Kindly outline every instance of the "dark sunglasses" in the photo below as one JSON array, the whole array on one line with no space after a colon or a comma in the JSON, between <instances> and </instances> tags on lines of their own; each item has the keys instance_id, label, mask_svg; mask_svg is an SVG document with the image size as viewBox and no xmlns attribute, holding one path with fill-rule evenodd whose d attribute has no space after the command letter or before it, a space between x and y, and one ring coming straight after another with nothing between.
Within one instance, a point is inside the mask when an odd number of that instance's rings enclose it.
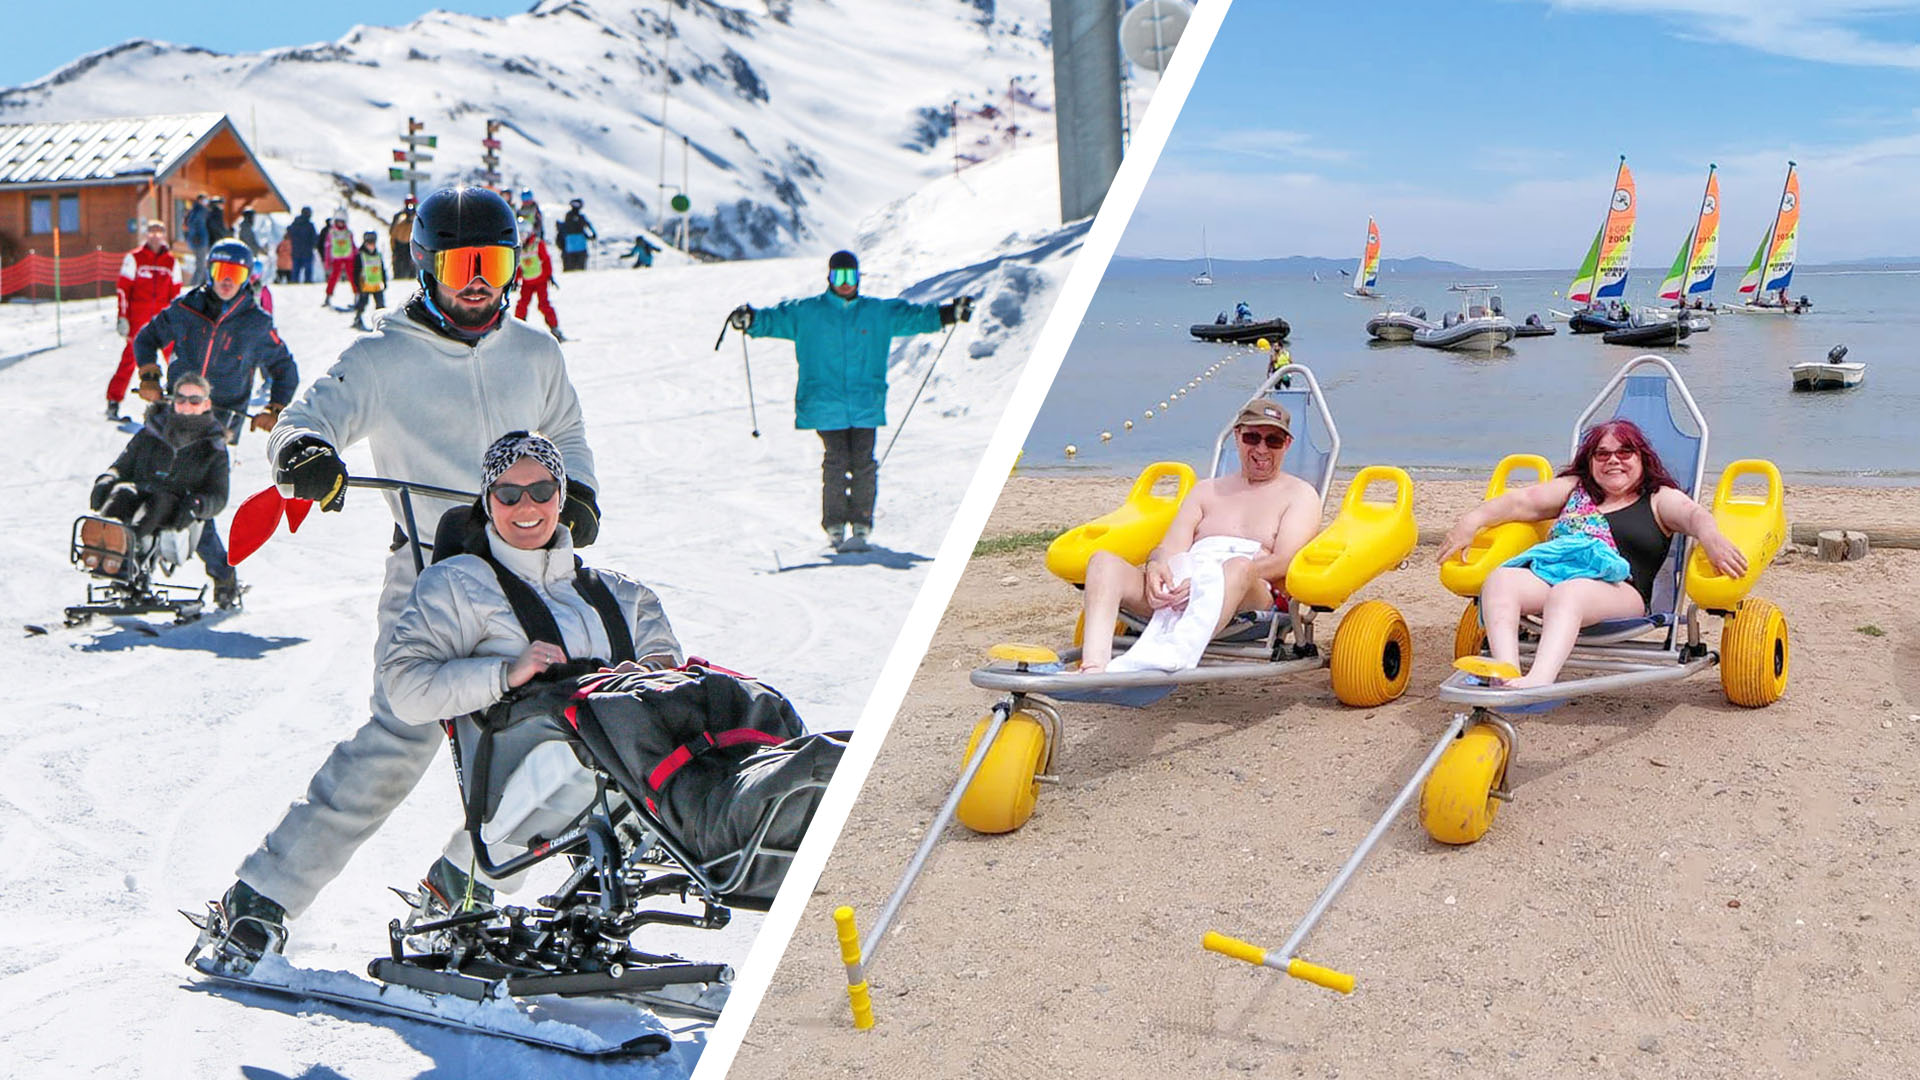
<instances>
[{"instance_id":1,"label":"dark sunglasses","mask_svg":"<svg viewBox=\"0 0 1920 1080\"><path fill-rule=\"evenodd\" d=\"M505 483L496 483L489 489L492 496L505 506L515 506L520 502L523 495L530 497L534 502L543 504L553 500L559 488L559 482L552 480L522 485Z\"/></svg>"},{"instance_id":2,"label":"dark sunglasses","mask_svg":"<svg viewBox=\"0 0 1920 1080\"><path fill-rule=\"evenodd\" d=\"M1240 432L1240 442L1249 447L1260 446L1263 442L1270 449L1281 449L1287 445L1289 438L1286 434L1267 433L1251 430L1244 430Z\"/></svg>"},{"instance_id":3,"label":"dark sunglasses","mask_svg":"<svg viewBox=\"0 0 1920 1080\"><path fill-rule=\"evenodd\" d=\"M1592 454L1592 460L1599 462L1610 460L1618 460L1622 461L1638 456L1638 450L1633 447L1622 447L1614 450L1595 449Z\"/></svg>"},{"instance_id":4,"label":"dark sunglasses","mask_svg":"<svg viewBox=\"0 0 1920 1080\"><path fill-rule=\"evenodd\" d=\"M183 403L193 405L197 405L205 403L210 400L207 395L199 394L188 394L176 393L172 399L177 403Z\"/></svg>"}]
</instances>

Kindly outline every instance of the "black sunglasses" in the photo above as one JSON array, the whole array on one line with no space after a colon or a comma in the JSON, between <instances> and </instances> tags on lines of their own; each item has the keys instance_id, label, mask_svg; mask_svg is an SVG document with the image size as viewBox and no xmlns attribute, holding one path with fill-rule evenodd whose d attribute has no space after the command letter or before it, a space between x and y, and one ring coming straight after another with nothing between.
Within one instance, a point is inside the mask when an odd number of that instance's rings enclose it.
<instances>
[{"instance_id":1,"label":"black sunglasses","mask_svg":"<svg viewBox=\"0 0 1920 1080\"><path fill-rule=\"evenodd\" d=\"M1270 449L1280 449L1286 446L1289 440L1289 436L1282 434L1268 433L1264 434L1253 430L1243 430L1240 434L1240 441L1245 445L1251 447L1258 446L1264 443Z\"/></svg>"},{"instance_id":2,"label":"black sunglasses","mask_svg":"<svg viewBox=\"0 0 1920 1080\"><path fill-rule=\"evenodd\" d=\"M190 394L176 393L173 398L174 402L195 405L206 403L209 399L208 395L200 394Z\"/></svg>"},{"instance_id":3,"label":"black sunglasses","mask_svg":"<svg viewBox=\"0 0 1920 1080\"><path fill-rule=\"evenodd\" d=\"M554 480L547 480L524 485L504 483L496 483L489 489L492 496L505 506L515 506L520 502L523 495L530 497L534 502L544 504L554 499L560 484Z\"/></svg>"}]
</instances>

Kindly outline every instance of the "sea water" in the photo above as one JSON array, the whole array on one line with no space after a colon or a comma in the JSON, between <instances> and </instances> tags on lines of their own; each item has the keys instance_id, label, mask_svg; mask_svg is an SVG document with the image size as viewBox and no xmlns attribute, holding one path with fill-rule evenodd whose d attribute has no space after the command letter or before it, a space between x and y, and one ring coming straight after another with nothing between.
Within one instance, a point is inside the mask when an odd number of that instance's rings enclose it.
<instances>
[{"instance_id":1,"label":"sea water","mask_svg":"<svg viewBox=\"0 0 1920 1080\"><path fill-rule=\"evenodd\" d=\"M1373 463L1400 465L1430 475L1483 476L1502 455L1539 452L1558 464L1567 461L1572 424L1613 373L1633 357L1649 351L1672 360L1709 422L1709 472L1737 458L1766 457L1794 481L1828 484L1920 485L1920 272L1797 272L1790 291L1815 305L1806 316L1715 314L1711 332L1693 335L1680 347L1649 349L1606 345L1598 334L1572 335L1564 322L1553 337L1520 339L1489 355L1371 342L1363 327L1374 312L1424 306L1433 322L1459 305L1451 283L1493 284L1511 321L1572 309L1564 297L1571 271L1382 274L1379 299L1349 299L1350 278L1216 264L1214 287L1190 285L1192 269L1181 263L1115 260L1097 292L1026 443L1022 469L1069 467L1128 474L1155 460L1187 460L1204 472L1215 438L1265 376L1267 356L1253 347L1198 343L1187 331L1246 300L1259 320L1277 315L1289 320L1291 358L1315 372L1340 432L1342 471ZM1790 365L1823 359L1836 344L1848 345L1847 360L1867 363L1865 382L1857 389L1814 393L1791 391ZM1625 299L1652 305L1659 274L1634 270ZM1732 301L1738 274L1722 267L1715 297Z\"/></svg>"}]
</instances>

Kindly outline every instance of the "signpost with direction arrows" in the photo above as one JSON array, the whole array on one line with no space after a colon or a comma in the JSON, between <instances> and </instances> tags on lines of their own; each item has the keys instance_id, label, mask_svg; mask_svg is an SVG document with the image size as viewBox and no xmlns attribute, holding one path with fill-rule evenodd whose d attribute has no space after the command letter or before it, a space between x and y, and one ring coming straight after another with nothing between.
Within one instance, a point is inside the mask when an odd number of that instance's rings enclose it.
<instances>
[{"instance_id":1,"label":"signpost with direction arrows","mask_svg":"<svg viewBox=\"0 0 1920 1080\"><path fill-rule=\"evenodd\" d=\"M483 170L479 177L482 182L496 188L502 185L502 177L499 171L499 152L502 146L497 134L503 125L500 120L486 120L486 135L482 143L484 151L482 158Z\"/></svg>"},{"instance_id":2,"label":"signpost with direction arrows","mask_svg":"<svg viewBox=\"0 0 1920 1080\"><path fill-rule=\"evenodd\" d=\"M430 178L429 174L412 167L418 164L432 161L434 156L426 151L437 147L437 136L422 134L424 123L409 116L407 132L401 138L406 148L392 150L392 159L396 164L388 168L389 179L393 181L407 181L409 190L409 198L417 200L417 184Z\"/></svg>"}]
</instances>

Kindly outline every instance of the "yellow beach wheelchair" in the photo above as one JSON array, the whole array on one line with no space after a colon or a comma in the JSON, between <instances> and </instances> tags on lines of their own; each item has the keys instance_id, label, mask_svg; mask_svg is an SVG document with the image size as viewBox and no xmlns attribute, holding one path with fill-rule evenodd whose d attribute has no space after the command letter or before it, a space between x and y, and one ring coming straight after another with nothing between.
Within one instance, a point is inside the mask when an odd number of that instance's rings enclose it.
<instances>
[{"instance_id":1,"label":"yellow beach wheelchair","mask_svg":"<svg viewBox=\"0 0 1920 1080\"><path fill-rule=\"evenodd\" d=\"M1398 467L1368 466L1353 476L1334 519L1294 556L1285 578L1287 594L1265 611L1240 614L1209 644L1198 667L1172 672L1148 671L1078 673L1080 632L1065 650L1011 643L993 646L988 664L970 673L973 685L1006 694L973 729L962 773L863 945L846 907L835 914L859 1024L865 987L864 968L938 839L954 816L977 833L1004 833L1018 828L1030 818L1042 783L1050 781L1062 729L1058 701L1145 707L1184 685L1285 677L1328 668L1336 698L1352 707L1374 707L1398 698L1406 688L1412 666L1411 637L1401 613L1382 600L1367 600L1346 611L1328 648L1315 641L1316 620L1347 603L1367 583L1404 562L1417 543L1410 477ZM1159 543L1196 479L1194 471L1182 463L1155 463L1141 474L1121 508L1058 536L1046 554L1050 573L1081 586L1095 552L1110 551L1138 566ZM1323 507L1333 485L1341 441L1322 392L1310 369L1293 363L1272 372L1258 393L1283 405L1294 419L1294 438L1280 467L1314 486ZM1240 466L1231 423L1215 439L1212 476L1222 476ZM1147 620L1123 611L1114 637L1116 651L1131 646L1145 628ZM1368 498L1382 488L1386 499ZM1171 482L1170 495L1156 490Z\"/></svg>"},{"instance_id":2,"label":"yellow beach wheelchair","mask_svg":"<svg viewBox=\"0 0 1920 1080\"><path fill-rule=\"evenodd\" d=\"M1573 699L1684 679L1717 664L1728 701L1748 708L1769 705L1784 693L1790 661L1786 619L1771 603L1747 594L1787 540L1782 480L1771 462L1749 459L1727 465L1709 507L1719 528L1746 556L1749 570L1738 579L1719 574L1685 534L1674 534L1646 616L1597 623L1582 630L1562 679L1551 686L1515 689L1490 684L1490 678L1517 678L1520 671L1485 658L1476 600L1470 601L1456 636L1456 671L1439 687L1439 699L1468 708L1456 714L1411 778L1284 945L1273 951L1210 932L1202 945L1236 959L1277 969L1344 992L1352 990L1353 977L1305 963L1296 954L1304 939L1393 820L1418 795L1422 826L1439 843L1472 844L1487 832L1501 802L1512 799L1505 777L1518 742L1509 714L1543 711ZM1697 497L1704 481L1709 425L1676 369L1663 358L1646 354L1623 365L1576 421L1571 442L1575 451L1587 429L1607 419L1628 419L1638 425L1687 495ZM1498 525L1477 535L1460 560L1442 565L1442 583L1453 592L1475 598L1489 572L1537 541L1551 522ZM1544 459L1524 454L1502 460L1488 489L1489 498L1506 490L1512 473L1525 467L1543 480L1552 474ZM1723 619L1718 652L1706 647L1701 629L1702 612ZM1537 642L1538 621L1522 630L1521 655L1529 658ZM1766 483L1759 495L1735 493L1739 481L1758 478Z\"/></svg>"}]
</instances>

